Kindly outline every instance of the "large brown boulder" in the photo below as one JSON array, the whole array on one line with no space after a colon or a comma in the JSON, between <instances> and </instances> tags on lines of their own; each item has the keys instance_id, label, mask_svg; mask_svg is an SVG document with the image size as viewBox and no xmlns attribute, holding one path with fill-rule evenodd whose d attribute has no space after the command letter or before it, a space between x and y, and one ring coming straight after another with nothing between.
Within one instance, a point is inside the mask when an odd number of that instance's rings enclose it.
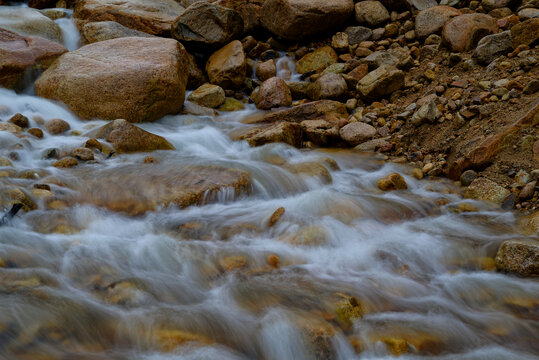
<instances>
[{"instance_id":1,"label":"large brown boulder","mask_svg":"<svg viewBox=\"0 0 539 360\"><path fill-rule=\"evenodd\" d=\"M444 41L448 44L451 50L457 52L462 52L474 49L477 44L483 37L496 32L499 29L495 19L486 14L474 13L472 14L466 14L455 17L448 21L445 25L442 33Z\"/></svg>"},{"instance_id":2,"label":"large brown boulder","mask_svg":"<svg viewBox=\"0 0 539 360\"><path fill-rule=\"evenodd\" d=\"M2 28L16 33L22 36L38 36L57 42L62 43L63 39L62 32L59 26L52 20L35 9L20 7L1 6L0 9L0 28Z\"/></svg>"},{"instance_id":3,"label":"large brown boulder","mask_svg":"<svg viewBox=\"0 0 539 360\"><path fill-rule=\"evenodd\" d=\"M460 11L452 7L446 6L434 6L436 7L429 8L422 11L416 16L415 23L415 30L416 34L419 38L423 38L429 35L440 32L447 21L454 17L461 15Z\"/></svg>"},{"instance_id":4,"label":"large brown boulder","mask_svg":"<svg viewBox=\"0 0 539 360\"><path fill-rule=\"evenodd\" d=\"M486 201L498 204L502 204L502 203L507 196L510 195L510 191L499 185L493 181L486 178L481 178L481 177L474 180L467 188L465 193L465 197L478 200Z\"/></svg>"},{"instance_id":5,"label":"large brown boulder","mask_svg":"<svg viewBox=\"0 0 539 360\"><path fill-rule=\"evenodd\" d=\"M278 77L272 77L261 84L258 92L255 97L255 104L258 109L268 110L275 107L286 106L290 106L292 103L292 98L290 90L284 80Z\"/></svg>"},{"instance_id":6,"label":"large brown boulder","mask_svg":"<svg viewBox=\"0 0 539 360\"><path fill-rule=\"evenodd\" d=\"M114 21L101 21L99 22L91 22L84 25L81 30L81 34L86 43L91 43L108 40L125 37L150 37L153 35L126 27Z\"/></svg>"},{"instance_id":7,"label":"large brown boulder","mask_svg":"<svg viewBox=\"0 0 539 360\"><path fill-rule=\"evenodd\" d=\"M127 37L94 43L63 55L35 82L36 93L40 96L63 101L72 111L82 118L98 118L110 120L122 118L132 122L152 121L169 114L177 113L181 110L184 100L188 65L187 54L182 45L174 39Z\"/></svg>"},{"instance_id":8,"label":"large brown boulder","mask_svg":"<svg viewBox=\"0 0 539 360\"><path fill-rule=\"evenodd\" d=\"M243 33L243 20L240 15L236 11L217 5L201 1L189 6L176 20L172 28L172 33L173 37L183 42L198 44L221 45L227 44Z\"/></svg>"},{"instance_id":9,"label":"large brown boulder","mask_svg":"<svg viewBox=\"0 0 539 360\"><path fill-rule=\"evenodd\" d=\"M115 0L82 0L77 2L74 12L74 17L79 23L79 28L88 22L107 21L115 21L127 27L154 35L170 35L171 27L177 17L183 13L184 7L174 0L125 0L121 1Z\"/></svg>"},{"instance_id":10,"label":"large brown boulder","mask_svg":"<svg viewBox=\"0 0 539 360\"><path fill-rule=\"evenodd\" d=\"M345 23L354 12L354 0L334 0L330 1L324 0L266 0L262 8L261 21L263 26L273 33L285 39L296 40L300 40L308 36L323 33L340 26Z\"/></svg>"},{"instance_id":11,"label":"large brown boulder","mask_svg":"<svg viewBox=\"0 0 539 360\"><path fill-rule=\"evenodd\" d=\"M65 47L55 42L39 37L24 37L4 29L0 29L0 86L10 88L15 87L26 69L33 67L41 69L46 69L54 60L67 51Z\"/></svg>"},{"instance_id":12,"label":"large brown boulder","mask_svg":"<svg viewBox=\"0 0 539 360\"><path fill-rule=\"evenodd\" d=\"M515 48L520 45L531 45L539 39L539 18L532 18L521 23L517 24L511 28L511 36L513 44Z\"/></svg>"},{"instance_id":13,"label":"large brown boulder","mask_svg":"<svg viewBox=\"0 0 539 360\"><path fill-rule=\"evenodd\" d=\"M117 119L104 126L89 133L89 137L103 139L109 142L117 153L148 152L158 150L173 150L174 146L168 142L165 138L148 132L130 123L123 119Z\"/></svg>"},{"instance_id":14,"label":"large brown boulder","mask_svg":"<svg viewBox=\"0 0 539 360\"><path fill-rule=\"evenodd\" d=\"M250 33L259 29L261 25L260 22L261 11L264 0L219 0L214 4L232 9L238 12L243 19L244 29L245 33Z\"/></svg>"},{"instance_id":15,"label":"large brown boulder","mask_svg":"<svg viewBox=\"0 0 539 360\"><path fill-rule=\"evenodd\" d=\"M200 205L217 200L220 192L226 192L227 198L248 194L251 189L251 181L248 172L237 169L203 165L169 164L127 165L99 171L84 169L74 170L77 179L73 184L67 183L75 191L70 201L78 203L87 203L106 208L112 211L123 212L132 215L140 215L148 211L154 211L161 207L174 206L185 207L193 205Z\"/></svg>"},{"instance_id":16,"label":"large brown boulder","mask_svg":"<svg viewBox=\"0 0 539 360\"><path fill-rule=\"evenodd\" d=\"M242 44L238 39L233 41L211 55L206 64L206 69L209 79L212 84L218 85L226 89L237 88L242 85L246 77L246 58Z\"/></svg>"},{"instance_id":17,"label":"large brown boulder","mask_svg":"<svg viewBox=\"0 0 539 360\"><path fill-rule=\"evenodd\" d=\"M320 100L303 104L287 109L271 112L262 117L261 122L275 122L282 121L299 123L305 120L322 119L346 119L348 115L345 104L339 102L330 100Z\"/></svg>"},{"instance_id":18,"label":"large brown boulder","mask_svg":"<svg viewBox=\"0 0 539 360\"><path fill-rule=\"evenodd\" d=\"M527 241L517 240L509 240L503 242L499 248L495 260L496 266L499 271L514 273L523 276L539 276L539 242L532 240Z\"/></svg>"}]
</instances>

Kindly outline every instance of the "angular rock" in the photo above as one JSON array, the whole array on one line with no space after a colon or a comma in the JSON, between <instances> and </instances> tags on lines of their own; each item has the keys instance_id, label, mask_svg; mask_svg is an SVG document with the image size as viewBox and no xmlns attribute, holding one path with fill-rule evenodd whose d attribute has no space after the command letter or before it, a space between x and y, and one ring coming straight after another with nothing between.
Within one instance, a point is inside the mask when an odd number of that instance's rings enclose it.
<instances>
[{"instance_id":1,"label":"angular rock","mask_svg":"<svg viewBox=\"0 0 539 360\"><path fill-rule=\"evenodd\" d=\"M246 58L242 44L239 40L235 40L230 43L211 55L206 64L206 71L208 74L209 79L212 84L218 85L226 89L237 88L242 85L246 77Z\"/></svg>"},{"instance_id":2,"label":"angular rock","mask_svg":"<svg viewBox=\"0 0 539 360\"><path fill-rule=\"evenodd\" d=\"M317 49L313 52L306 55L300 59L297 63L297 72L301 74L320 71L324 70L328 66L337 63L338 59L337 53L329 46L325 46Z\"/></svg>"},{"instance_id":3,"label":"angular rock","mask_svg":"<svg viewBox=\"0 0 539 360\"><path fill-rule=\"evenodd\" d=\"M488 12L489 12L495 9L506 8L514 0L482 0L481 2L481 6Z\"/></svg>"},{"instance_id":4,"label":"angular rock","mask_svg":"<svg viewBox=\"0 0 539 360\"><path fill-rule=\"evenodd\" d=\"M0 29L0 86L8 88L16 87L25 71L30 68L43 69L47 69L54 60L67 51L65 47L55 42L39 37L23 37L7 30Z\"/></svg>"},{"instance_id":5,"label":"angular rock","mask_svg":"<svg viewBox=\"0 0 539 360\"><path fill-rule=\"evenodd\" d=\"M465 197L468 198L492 202L498 204L502 204L505 198L510 194L509 190L486 178L477 178L467 188L465 193Z\"/></svg>"},{"instance_id":6,"label":"angular rock","mask_svg":"<svg viewBox=\"0 0 539 360\"><path fill-rule=\"evenodd\" d=\"M99 118L112 120L122 118L132 122L152 121L169 114L178 113L182 108L187 80L187 71L188 66L187 55L182 45L175 40L154 37L150 38L128 37L104 41L84 46L59 58L35 83L35 90L39 96L63 101L74 113L83 118Z\"/></svg>"},{"instance_id":7,"label":"angular rock","mask_svg":"<svg viewBox=\"0 0 539 360\"><path fill-rule=\"evenodd\" d=\"M115 151L119 153L147 152L157 150L173 150L174 146L168 142L165 138L148 132L134 125L123 119L117 119L104 126L89 133L88 136L103 139L111 143Z\"/></svg>"},{"instance_id":8,"label":"angular rock","mask_svg":"<svg viewBox=\"0 0 539 360\"><path fill-rule=\"evenodd\" d=\"M476 57L479 63L488 64L501 55L505 55L512 51L513 47L512 45L511 32L509 31L505 31L503 32L486 36L480 40L474 52L474 57Z\"/></svg>"},{"instance_id":9,"label":"angular rock","mask_svg":"<svg viewBox=\"0 0 539 360\"><path fill-rule=\"evenodd\" d=\"M539 276L539 243L531 239L527 241L519 240L512 240L504 241L500 246L496 255L495 260L496 268L500 271L517 274L523 276Z\"/></svg>"},{"instance_id":10,"label":"angular rock","mask_svg":"<svg viewBox=\"0 0 539 360\"><path fill-rule=\"evenodd\" d=\"M361 43L361 42L369 40L372 35L372 30L366 27L360 26L349 26L351 27L347 27L344 31L348 36L349 44L351 45L355 45Z\"/></svg>"},{"instance_id":11,"label":"angular rock","mask_svg":"<svg viewBox=\"0 0 539 360\"><path fill-rule=\"evenodd\" d=\"M534 18L525 21L521 23L514 25L511 29L511 36L514 49L520 45L531 45L539 39L539 18Z\"/></svg>"},{"instance_id":12,"label":"angular rock","mask_svg":"<svg viewBox=\"0 0 539 360\"><path fill-rule=\"evenodd\" d=\"M330 118L345 119L349 116L345 105L339 102L330 100L320 100L303 104L287 109L271 112L263 116L260 122L275 122L282 121L299 123L305 120L309 120L325 118Z\"/></svg>"},{"instance_id":13,"label":"angular rock","mask_svg":"<svg viewBox=\"0 0 539 360\"><path fill-rule=\"evenodd\" d=\"M132 29L138 30L153 35L165 36L170 35L172 25L177 17L181 15L184 11L184 7L174 0L125 0L121 1L113 0L81 0L76 3L73 17L78 20L80 29L88 22L114 21Z\"/></svg>"},{"instance_id":14,"label":"angular rock","mask_svg":"<svg viewBox=\"0 0 539 360\"><path fill-rule=\"evenodd\" d=\"M433 123L441 116L440 112L436 104L435 98L430 100L424 103L413 115L410 121L414 126L419 126L426 122Z\"/></svg>"},{"instance_id":15,"label":"angular rock","mask_svg":"<svg viewBox=\"0 0 539 360\"><path fill-rule=\"evenodd\" d=\"M8 122L16 125L22 128L28 128L30 124L28 118L25 116L19 113L17 113L8 120Z\"/></svg>"},{"instance_id":16,"label":"angular rock","mask_svg":"<svg viewBox=\"0 0 539 360\"><path fill-rule=\"evenodd\" d=\"M340 129L339 133L342 139L349 143L350 145L355 146L371 139L377 134L376 129L372 126L368 124L361 122L351 122Z\"/></svg>"},{"instance_id":17,"label":"angular rock","mask_svg":"<svg viewBox=\"0 0 539 360\"><path fill-rule=\"evenodd\" d=\"M71 151L71 156L83 161L87 161L94 160L94 154L92 150L88 148L82 147L78 147L80 148L76 148Z\"/></svg>"},{"instance_id":18,"label":"angular rock","mask_svg":"<svg viewBox=\"0 0 539 360\"><path fill-rule=\"evenodd\" d=\"M54 167L61 168L70 168L78 165L78 160L73 157L69 156L67 156L55 162L52 164Z\"/></svg>"},{"instance_id":19,"label":"angular rock","mask_svg":"<svg viewBox=\"0 0 539 360\"><path fill-rule=\"evenodd\" d=\"M369 55L364 58L364 62L368 65L369 69L373 70L381 66L391 67L395 67L399 63L399 59L395 56L394 56L388 51L375 51Z\"/></svg>"},{"instance_id":20,"label":"angular rock","mask_svg":"<svg viewBox=\"0 0 539 360\"><path fill-rule=\"evenodd\" d=\"M286 82L291 92L292 98L295 100L308 98L307 92L309 87L311 83L307 81L288 81Z\"/></svg>"},{"instance_id":21,"label":"angular rock","mask_svg":"<svg viewBox=\"0 0 539 360\"><path fill-rule=\"evenodd\" d=\"M404 85L405 76L403 71L384 66L380 66L376 70L372 71L365 76L358 82L357 89L361 94L364 97L368 99L377 99L386 96L403 87Z\"/></svg>"},{"instance_id":22,"label":"angular rock","mask_svg":"<svg viewBox=\"0 0 539 360\"><path fill-rule=\"evenodd\" d=\"M81 32L82 37L86 40L87 43L91 43L125 37L151 37L152 35L137 30L131 29L113 21L100 21L98 22L91 22L87 23L82 27Z\"/></svg>"},{"instance_id":23,"label":"angular rock","mask_svg":"<svg viewBox=\"0 0 539 360\"><path fill-rule=\"evenodd\" d=\"M417 37L424 38L432 34L441 32L446 22L452 18L461 15L460 11L454 8L447 6L435 6L422 11L416 16L415 23L415 32Z\"/></svg>"},{"instance_id":24,"label":"angular rock","mask_svg":"<svg viewBox=\"0 0 539 360\"><path fill-rule=\"evenodd\" d=\"M261 22L264 27L273 33L285 39L294 40L299 40L309 36L324 33L345 23L354 11L354 4L353 0L334 0L330 1L322 0L266 0L262 8L261 18Z\"/></svg>"},{"instance_id":25,"label":"angular rock","mask_svg":"<svg viewBox=\"0 0 539 360\"><path fill-rule=\"evenodd\" d=\"M323 75L312 84L308 89L308 94L310 98L314 100L325 99L338 99L346 93L348 89L346 82L343 77L339 74L333 73L328 73Z\"/></svg>"},{"instance_id":26,"label":"angular rock","mask_svg":"<svg viewBox=\"0 0 539 360\"><path fill-rule=\"evenodd\" d=\"M301 127L299 124L288 122L277 122L277 123L266 125L258 125L253 128L248 128L242 129L238 132L231 134L232 140L246 140L250 146L261 146L268 143L281 142L286 143L295 147L301 147L302 143L302 132Z\"/></svg>"},{"instance_id":27,"label":"angular rock","mask_svg":"<svg viewBox=\"0 0 539 360\"><path fill-rule=\"evenodd\" d=\"M172 33L173 37L182 42L198 44L218 45L221 46L226 44L240 36L243 31L243 20L239 13L231 9L207 2L199 1L188 7L185 10L176 20L172 28Z\"/></svg>"},{"instance_id":28,"label":"angular rock","mask_svg":"<svg viewBox=\"0 0 539 360\"><path fill-rule=\"evenodd\" d=\"M340 140L339 127L339 123L338 119L316 119L314 120L305 120L300 123L305 139L311 142L316 145L321 146L326 146L336 144Z\"/></svg>"},{"instance_id":29,"label":"angular rock","mask_svg":"<svg viewBox=\"0 0 539 360\"><path fill-rule=\"evenodd\" d=\"M472 14L466 14L455 17L449 20L444 27L442 33L444 41L448 44L451 50L457 52L463 52L473 49L483 37L494 33L499 29L495 19L485 14L474 13Z\"/></svg>"},{"instance_id":30,"label":"angular rock","mask_svg":"<svg viewBox=\"0 0 539 360\"><path fill-rule=\"evenodd\" d=\"M202 106L210 108L216 108L222 105L225 101L225 91L220 87L216 85L208 84L203 84L189 95L187 99L188 100Z\"/></svg>"},{"instance_id":31,"label":"angular rock","mask_svg":"<svg viewBox=\"0 0 539 360\"><path fill-rule=\"evenodd\" d=\"M290 106L292 103L292 98L290 90L284 80L280 78L276 77L272 77L261 84L257 96L256 94L255 103L257 108L260 109L267 110L275 107L286 106Z\"/></svg>"},{"instance_id":32,"label":"angular rock","mask_svg":"<svg viewBox=\"0 0 539 360\"><path fill-rule=\"evenodd\" d=\"M393 173L381 179L377 182L377 185L379 189L384 191L399 190L404 190L408 188L407 184L404 178L400 174L396 173Z\"/></svg>"},{"instance_id":33,"label":"angular rock","mask_svg":"<svg viewBox=\"0 0 539 360\"><path fill-rule=\"evenodd\" d=\"M178 206L182 208L193 205L200 205L217 200L219 192L224 192L228 198L235 197L249 193L251 188L251 181L248 173L242 170L213 166L172 164L150 164L146 166L134 165L120 166L99 171L82 169L76 172L78 180L69 186L75 190L72 200L78 203L87 203L106 208L112 211L126 213L133 216L156 210L161 207Z\"/></svg>"},{"instance_id":34,"label":"angular rock","mask_svg":"<svg viewBox=\"0 0 539 360\"><path fill-rule=\"evenodd\" d=\"M360 24L366 24L370 26L376 26L382 24L390 19L390 16L388 11L379 1L368 0L364 1L361 1L355 4L355 15L356 21Z\"/></svg>"},{"instance_id":35,"label":"angular rock","mask_svg":"<svg viewBox=\"0 0 539 360\"><path fill-rule=\"evenodd\" d=\"M276 72L277 72L275 61L272 59L266 61L259 64L258 65L256 69L256 74L257 78L261 81L264 81L272 77L276 76Z\"/></svg>"},{"instance_id":36,"label":"angular rock","mask_svg":"<svg viewBox=\"0 0 539 360\"><path fill-rule=\"evenodd\" d=\"M62 32L59 26L53 21L39 11L31 8L3 6L0 9L0 28L11 31L22 36L38 36L61 44L63 40Z\"/></svg>"},{"instance_id":37,"label":"angular rock","mask_svg":"<svg viewBox=\"0 0 539 360\"><path fill-rule=\"evenodd\" d=\"M263 2L263 0L218 0L215 4L234 10L239 13L243 20L243 29L245 33L251 33L258 30L261 26L260 20Z\"/></svg>"}]
</instances>

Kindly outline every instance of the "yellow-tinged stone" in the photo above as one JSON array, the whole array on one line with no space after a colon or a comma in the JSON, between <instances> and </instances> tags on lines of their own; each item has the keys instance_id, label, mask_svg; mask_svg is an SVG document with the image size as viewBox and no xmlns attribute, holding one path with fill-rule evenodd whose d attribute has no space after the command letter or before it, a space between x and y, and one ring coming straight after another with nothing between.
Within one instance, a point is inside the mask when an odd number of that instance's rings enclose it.
<instances>
[{"instance_id":1,"label":"yellow-tinged stone","mask_svg":"<svg viewBox=\"0 0 539 360\"><path fill-rule=\"evenodd\" d=\"M335 311L336 315L336 320L339 324L345 331L349 330L352 326L355 319L360 319L363 315L363 310L361 305L358 300L354 297L350 297L343 295L343 300L337 303Z\"/></svg>"},{"instance_id":2,"label":"yellow-tinged stone","mask_svg":"<svg viewBox=\"0 0 539 360\"><path fill-rule=\"evenodd\" d=\"M407 340L396 338L384 338L380 340L385 344L387 348L390 353L396 356L399 356L405 353L409 352L410 349L406 341Z\"/></svg>"},{"instance_id":3,"label":"yellow-tinged stone","mask_svg":"<svg viewBox=\"0 0 539 360\"><path fill-rule=\"evenodd\" d=\"M303 228L295 235L289 238L289 242L294 245L309 246L318 246L327 243L329 236L327 232L323 226L315 225L311 225Z\"/></svg>"},{"instance_id":4,"label":"yellow-tinged stone","mask_svg":"<svg viewBox=\"0 0 539 360\"><path fill-rule=\"evenodd\" d=\"M414 168L412 172L412 175L416 178L420 180L421 179L422 179L424 175L422 170L418 168Z\"/></svg>"},{"instance_id":5,"label":"yellow-tinged stone","mask_svg":"<svg viewBox=\"0 0 539 360\"><path fill-rule=\"evenodd\" d=\"M30 191L33 196L39 199L46 198L51 198L53 195L51 191L43 189L34 188L30 190Z\"/></svg>"},{"instance_id":6,"label":"yellow-tinged stone","mask_svg":"<svg viewBox=\"0 0 539 360\"><path fill-rule=\"evenodd\" d=\"M51 210L60 210L65 208L69 206L63 201L59 200L52 200L54 201L50 201L47 205L47 208Z\"/></svg>"},{"instance_id":7,"label":"yellow-tinged stone","mask_svg":"<svg viewBox=\"0 0 539 360\"><path fill-rule=\"evenodd\" d=\"M189 342L196 342L204 344L210 344L214 342L205 336L180 330L174 329L159 329L156 333L154 338L157 344L161 351L168 352L173 351L177 347L185 344Z\"/></svg>"},{"instance_id":8,"label":"yellow-tinged stone","mask_svg":"<svg viewBox=\"0 0 539 360\"><path fill-rule=\"evenodd\" d=\"M6 263L2 257L0 257L0 268L5 268L7 266Z\"/></svg>"},{"instance_id":9,"label":"yellow-tinged stone","mask_svg":"<svg viewBox=\"0 0 539 360\"><path fill-rule=\"evenodd\" d=\"M226 256L220 259L219 260L219 264L223 269L225 271L231 271L244 268L247 266L247 261L246 257L242 256Z\"/></svg>"},{"instance_id":10,"label":"yellow-tinged stone","mask_svg":"<svg viewBox=\"0 0 539 360\"><path fill-rule=\"evenodd\" d=\"M379 180L377 184L379 189L384 191L397 190L402 190L407 189L407 184L403 177L399 174L397 173L393 173Z\"/></svg>"}]
</instances>

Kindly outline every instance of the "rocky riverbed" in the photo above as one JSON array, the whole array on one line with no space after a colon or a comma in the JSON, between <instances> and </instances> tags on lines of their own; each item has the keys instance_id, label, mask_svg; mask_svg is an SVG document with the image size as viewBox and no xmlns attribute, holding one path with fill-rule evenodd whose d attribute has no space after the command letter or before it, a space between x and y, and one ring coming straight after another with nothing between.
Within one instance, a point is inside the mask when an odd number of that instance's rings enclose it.
<instances>
[{"instance_id":1,"label":"rocky riverbed","mask_svg":"<svg viewBox=\"0 0 539 360\"><path fill-rule=\"evenodd\" d=\"M5 214L0 223L0 359L373 359L393 357L455 359L532 359L537 357L539 248L539 6L536 1L334 0L178 0L32 0L25 2L0 0L0 201Z\"/></svg>"}]
</instances>

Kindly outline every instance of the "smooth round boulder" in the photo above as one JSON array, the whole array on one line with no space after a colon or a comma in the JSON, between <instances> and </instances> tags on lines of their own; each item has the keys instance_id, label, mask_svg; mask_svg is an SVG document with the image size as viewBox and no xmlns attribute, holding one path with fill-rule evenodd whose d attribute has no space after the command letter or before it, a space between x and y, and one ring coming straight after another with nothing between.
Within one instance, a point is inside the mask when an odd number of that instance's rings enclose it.
<instances>
[{"instance_id":1,"label":"smooth round boulder","mask_svg":"<svg viewBox=\"0 0 539 360\"><path fill-rule=\"evenodd\" d=\"M275 61L271 59L257 65L256 70L256 75L257 77L260 81L264 81L272 77L276 76L277 71Z\"/></svg>"},{"instance_id":2,"label":"smooth round boulder","mask_svg":"<svg viewBox=\"0 0 539 360\"><path fill-rule=\"evenodd\" d=\"M206 64L206 71L209 77L210 83L221 86L226 89L241 87L246 77L246 57L244 52L242 43L238 40L234 40L222 48L211 55Z\"/></svg>"},{"instance_id":3,"label":"smooth round boulder","mask_svg":"<svg viewBox=\"0 0 539 360\"><path fill-rule=\"evenodd\" d=\"M460 11L452 7L446 6L434 6L436 7L429 8L422 11L416 16L415 23L415 33L418 38L425 38L432 34L439 33L447 21L456 16L462 15Z\"/></svg>"},{"instance_id":4,"label":"smooth round boulder","mask_svg":"<svg viewBox=\"0 0 539 360\"><path fill-rule=\"evenodd\" d=\"M473 49L482 38L490 34L494 33L499 29L495 19L486 14L474 13L472 14L466 14L455 17L448 21L445 25L442 33L444 41L448 44L451 50L455 52L463 52Z\"/></svg>"},{"instance_id":5,"label":"smooth round boulder","mask_svg":"<svg viewBox=\"0 0 539 360\"><path fill-rule=\"evenodd\" d=\"M306 37L327 32L344 24L354 12L354 0L334 0L330 1L324 0L266 0L262 7L261 18L261 22L264 27L271 32L285 39L292 40L300 40Z\"/></svg>"},{"instance_id":6,"label":"smooth round boulder","mask_svg":"<svg viewBox=\"0 0 539 360\"><path fill-rule=\"evenodd\" d=\"M0 28L8 30L23 36L38 36L55 42L62 43L63 39L62 32L59 26L53 21L39 11L34 9L21 7L0 6Z\"/></svg>"},{"instance_id":7,"label":"smooth round boulder","mask_svg":"<svg viewBox=\"0 0 539 360\"><path fill-rule=\"evenodd\" d=\"M368 0L366 1L361 1L355 4L355 15L356 21L360 24L366 24L370 26L376 26L382 24L390 19L389 11L378 1L374 1Z\"/></svg>"},{"instance_id":8,"label":"smooth round boulder","mask_svg":"<svg viewBox=\"0 0 539 360\"><path fill-rule=\"evenodd\" d=\"M216 85L210 84L203 84L189 95L187 99L188 100L202 106L212 108L216 108L222 105L225 101L225 91L220 87Z\"/></svg>"},{"instance_id":9,"label":"smooth round boulder","mask_svg":"<svg viewBox=\"0 0 539 360\"><path fill-rule=\"evenodd\" d=\"M292 98L290 90L284 80L280 78L276 77L272 77L261 84L258 92L255 97L256 108L266 110L276 107L285 106L290 106L292 103Z\"/></svg>"},{"instance_id":10,"label":"smooth round boulder","mask_svg":"<svg viewBox=\"0 0 539 360\"><path fill-rule=\"evenodd\" d=\"M361 122L353 122L348 124L343 127L339 131L341 138L353 146L357 145L373 138L376 134L376 129L372 126L368 124Z\"/></svg>"},{"instance_id":11,"label":"smooth round boulder","mask_svg":"<svg viewBox=\"0 0 539 360\"><path fill-rule=\"evenodd\" d=\"M314 100L325 99L337 99L343 96L347 92L348 88L345 80L342 75L334 73L328 73L323 75L312 84L308 87L308 94L310 98Z\"/></svg>"},{"instance_id":12,"label":"smooth round boulder","mask_svg":"<svg viewBox=\"0 0 539 360\"><path fill-rule=\"evenodd\" d=\"M176 20L172 28L172 33L173 37L180 41L195 44L222 45L226 44L238 37L243 31L243 20L239 14L235 11L215 4L199 1L188 7Z\"/></svg>"},{"instance_id":13,"label":"smooth round boulder","mask_svg":"<svg viewBox=\"0 0 539 360\"><path fill-rule=\"evenodd\" d=\"M63 55L35 81L35 91L39 96L64 102L75 114L84 119L97 118L111 120L122 118L132 122L139 122L156 120L168 114L178 113L182 108L187 80L188 61L186 52L182 45L174 39L155 38L127 37L94 43Z\"/></svg>"}]
</instances>

